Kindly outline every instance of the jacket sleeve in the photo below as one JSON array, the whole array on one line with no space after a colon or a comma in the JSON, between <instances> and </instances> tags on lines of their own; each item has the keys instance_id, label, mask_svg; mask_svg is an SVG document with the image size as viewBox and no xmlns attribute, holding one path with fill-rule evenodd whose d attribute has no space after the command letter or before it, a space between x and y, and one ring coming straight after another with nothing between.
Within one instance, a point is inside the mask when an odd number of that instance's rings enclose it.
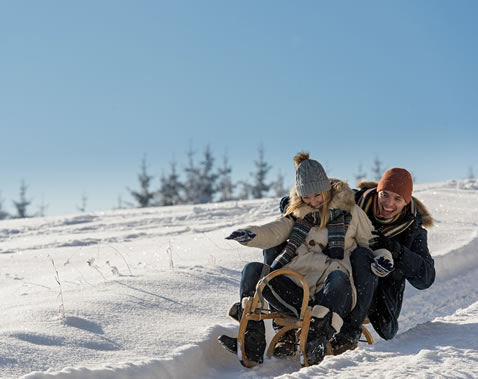
<instances>
[{"instance_id":1,"label":"jacket sleeve","mask_svg":"<svg viewBox=\"0 0 478 379\"><path fill-rule=\"evenodd\" d=\"M401 244L396 240L394 244L394 257L397 252L396 250L399 249L398 255L395 259L395 269L394 275L400 274L406 278L416 289L425 289L430 287L433 283L435 279L435 274L434 261L429 251L427 241L427 230L420 225L418 225L414 234L412 242L409 247Z\"/></svg>"},{"instance_id":2,"label":"jacket sleeve","mask_svg":"<svg viewBox=\"0 0 478 379\"><path fill-rule=\"evenodd\" d=\"M369 241L373 236L371 232L374 229L371 222L367 215L359 206L355 205L352 212L352 219L356 217L357 226L355 238L356 241L359 246L369 248Z\"/></svg>"},{"instance_id":3,"label":"jacket sleeve","mask_svg":"<svg viewBox=\"0 0 478 379\"><path fill-rule=\"evenodd\" d=\"M248 230L256 234L256 237L244 244L245 246L266 249L276 246L287 240L291 233L294 222L290 217L281 217L277 220L260 226L247 226L242 229Z\"/></svg>"}]
</instances>

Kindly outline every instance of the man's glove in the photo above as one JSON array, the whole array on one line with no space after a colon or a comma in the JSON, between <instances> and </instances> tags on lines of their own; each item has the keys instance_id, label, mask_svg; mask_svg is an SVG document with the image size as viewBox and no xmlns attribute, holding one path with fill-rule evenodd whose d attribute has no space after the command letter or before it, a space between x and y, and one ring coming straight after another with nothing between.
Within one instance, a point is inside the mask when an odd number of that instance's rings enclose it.
<instances>
[{"instance_id":1,"label":"man's glove","mask_svg":"<svg viewBox=\"0 0 478 379\"><path fill-rule=\"evenodd\" d=\"M384 235L381 231L375 230L371 233L376 236L369 240L369 244L370 248L374 251L381 248L387 249L388 251L392 252L393 248L394 245L392 240Z\"/></svg>"},{"instance_id":2,"label":"man's glove","mask_svg":"<svg viewBox=\"0 0 478 379\"><path fill-rule=\"evenodd\" d=\"M240 243L245 243L251 241L256 235L256 234L250 231L246 230L238 229L240 230L233 231L229 236L225 237L225 239L238 241Z\"/></svg>"},{"instance_id":3,"label":"man's glove","mask_svg":"<svg viewBox=\"0 0 478 379\"><path fill-rule=\"evenodd\" d=\"M392 263L387 259L381 256L382 257L375 257L374 261L371 265L371 271L377 276L382 278L386 276L391 273L394 269L394 267Z\"/></svg>"}]
</instances>

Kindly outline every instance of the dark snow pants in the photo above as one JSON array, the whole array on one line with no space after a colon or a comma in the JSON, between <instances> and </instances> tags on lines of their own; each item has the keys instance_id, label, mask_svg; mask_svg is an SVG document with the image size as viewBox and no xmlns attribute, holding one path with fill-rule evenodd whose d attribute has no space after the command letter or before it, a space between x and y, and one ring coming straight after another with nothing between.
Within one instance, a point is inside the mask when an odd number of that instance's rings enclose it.
<instances>
[{"instance_id":1,"label":"dark snow pants","mask_svg":"<svg viewBox=\"0 0 478 379\"><path fill-rule=\"evenodd\" d=\"M357 304L344 321L343 331L360 329L371 308L372 303L378 284L379 279L371 270L370 266L374 259L373 253L369 249L360 247L351 254L352 273L357 293Z\"/></svg>"},{"instance_id":2,"label":"dark snow pants","mask_svg":"<svg viewBox=\"0 0 478 379\"><path fill-rule=\"evenodd\" d=\"M308 304L312 306L319 304L338 314L343 318L349 313L352 303L352 291L350 282L347 274L339 270L330 273L326 279L322 290L314 296L314 299ZM299 313L302 302L303 292L302 288L289 278L285 276L280 276L270 280L270 285L283 301L295 308ZM257 283L264 274L264 263L252 262L245 266L242 272L240 286L240 298L254 295ZM290 312L288 308L274 296L271 290L266 286L263 292L264 297L274 309L281 311Z\"/></svg>"}]
</instances>

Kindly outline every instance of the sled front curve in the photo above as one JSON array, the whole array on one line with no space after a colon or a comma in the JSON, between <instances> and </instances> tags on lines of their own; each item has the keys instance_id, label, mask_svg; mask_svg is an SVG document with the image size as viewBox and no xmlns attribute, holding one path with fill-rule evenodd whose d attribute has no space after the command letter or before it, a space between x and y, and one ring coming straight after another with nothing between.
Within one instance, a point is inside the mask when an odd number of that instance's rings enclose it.
<instances>
[{"instance_id":1,"label":"sled front curve","mask_svg":"<svg viewBox=\"0 0 478 379\"><path fill-rule=\"evenodd\" d=\"M255 295L248 298L246 303L242 305L244 308L240 323L237 341L238 341L238 354L241 364L248 368L256 366L256 363L248 360L245 351L245 333L247 325L250 320L258 321L268 319L274 319L277 324L283 326L279 332L275 334L270 344L266 354L269 358L273 355L276 344L283 335L290 330L295 329L300 329L300 344L299 348L304 361L304 365L308 366L305 349L311 316L311 308L308 304L309 300L309 288L305 279L302 275L290 269L282 268L268 274L257 283ZM299 281L303 289L303 297L299 316L295 317L283 312L272 312L264 308L258 308L258 306L264 307L262 293L266 285L273 279L280 275L288 275L296 277Z\"/></svg>"}]
</instances>

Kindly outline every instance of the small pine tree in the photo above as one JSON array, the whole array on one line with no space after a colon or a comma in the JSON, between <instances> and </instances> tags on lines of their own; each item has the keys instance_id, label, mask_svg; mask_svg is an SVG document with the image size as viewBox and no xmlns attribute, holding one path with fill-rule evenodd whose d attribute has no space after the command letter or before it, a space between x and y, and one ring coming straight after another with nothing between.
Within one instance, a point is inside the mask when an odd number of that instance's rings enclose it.
<instances>
[{"instance_id":1,"label":"small pine tree","mask_svg":"<svg viewBox=\"0 0 478 379\"><path fill-rule=\"evenodd\" d=\"M469 166L468 173L468 179L475 179L474 170L473 172L473 167L471 166Z\"/></svg>"},{"instance_id":2,"label":"small pine tree","mask_svg":"<svg viewBox=\"0 0 478 379\"><path fill-rule=\"evenodd\" d=\"M209 146L207 146L204 152L204 157L200 164L199 179L199 203L209 203L213 201L216 191L216 182L218 175L213 172L214 159L211 153Z\"/></svg>"},{"instance_id":3,"label":"small pine tree","mask_svg":"<svg viewBox=\"0 0 478 379\"><path fill-rule=\"evenodd\" d=\"M247 200L250 198L251 190L252 187L248 182L244 181L239 181L238 184L240 187L238 195L238 199L241 200Z\"/></svg>"},{"instance_id":4,"label":"small pine tree","mask_svg":"<svg viewBox=\"0 0 478 379\"><path fill-rule=\"evenodd\" d=\"M286 187L285 186L284 181L284 177L281 172L279 170L277 179L272 184L272 189L276 197L281 197L286 196L288 192Z\"/></svg>"},{"instance_id":5,"label":"small pine tree","mask_svg":"<svg viewBox=\"0 0 478 379\"><path fill-rule=\"evenodd\" d=\"M81 201L80 206L77 207L78 210L83 213L86 212L87 201L87 197L85 193L82 193L81 197Z\"/></svg>"},{"instance_id":6,"label":"small pine tree","mask_svg":"<svg viewBox=\"0 0 478 379\"><path fill-rule=\"evenodd\" d=\"M233 193L235 186L232 181L231 176L232 169L228 163L228 158L226 154L223 157L223 166L218 169L218 181L216 189L219 196L218 201L222 202L225 201L233 200Z\"/></svg>"},{"instance_id":7,"label":"small pine tree","mask_svg":"<svg viewBox=\"0 0 478 379\"><path fill-rule=\"evenodd\" d=\"M360 163L358 167L358 171L354 176L356 184L357 183L358 183L366 178L366 174L363 170L363 167L361 163Z\"/></svg>"},{"instance_id":8,"label":"small pine tree","mask_svg":"<svg viewBox=\"0 0 478 379\"><path fill-rule=\"evenodd\" d=\"M3 209L3 200L0 192L0 220L3 220L9 218L9 214L5 211Z\"/></svg>"},{"instance_id":9,"label":"small pine tree","mask_svg":"<svg viewBox=\"0 0 478 379\"><path fill-rule=\"evenodd\" d=\"M150 175L147 172L146 154L142 160L141 173L137 176L140 183L140 191L135 191L128 188L128 190L133 197L137 202L139 206L143 208L146 207L150 207L152 203L155 193L150 191L151 180L154 178Z\"/></svg>"},{"instance_id":10,"label":"small pine tree","mask_svg":"<svg viewBox=\"0 0 478 379\"><path fill-rule=\"evenodd\" d=\"M200 185L200 170L195 166L194 159L194 153L191 148L187 153L188 159L188 167L185 168L186 175L186 179L184 185L185 198L185 202L189 204L195 204L199 203Z\"/></svg>"},{"instance_id":11,"label":"small pine tree","mask_svg":"<svg viewBox=\"0 0 478 379\"><path fill-rule=\"evenodd\" d=\"M271 167L264 160L264 150L262 146L258 147L259 156L259 160L254 161L256 168L256 172L251 174L254 179L254 183L251 188L251 193L252 197L256 199L260 199L264 197L271 188L271 184L268 184L265 182L267 173L270 171Z\"/></svg>"},{"instance_id":12,"label":"small pine tree","mask_svg":"<svg viewBox=\"0 0 478 379\"><path fill-rule=\"evenodd\" d=\"M22 180L21 184L20 189L19 201L13 201L15 207L17 211L16 219L17 218L25 218L29 217L27 214L27 207L31 204L31 200L26 200L26 195L27 187L24 181Z\"/></svg>"},{"instance_id":13,"label":"small pine tree","mask_svg":"<svg viewBox=\"0 0 478 379\"><path fill-rule=\"evenodd\" d=\"M170 173L166 178L163 173L160 179L160 189L158 190L159 202L158 204L162 206L167 206L181 204L183 200L181 195L184 190L184 185L179 181L179 177L176 170L176 162L174 161L170 163Z\"/></svg>"},{"instance_id":14,"label":"small pine tree","mask_svg":"<svg viewBox=\"0 0 478 379\"><path fill-rule=\"evenodd\" d=\"M43 197L42 199L38 209L38 216L41 217L45 217L46 213L46 209L48 208L48 204L45 203Z\"/></svg>"},{"instance_id":15,"label":"small pine tree","mask_svg":"<svg viewBox=\"0 0 478 379\"><path fill-rule=\"evenodd\" d=\"M384 170L382 167L382 163L378 157L379 156L376 156L373 163L375 163L374 164L371 169L372 172L376 181L380 181L381 177L382 178L384 171Z\"/></svg>"}]
</instances>

